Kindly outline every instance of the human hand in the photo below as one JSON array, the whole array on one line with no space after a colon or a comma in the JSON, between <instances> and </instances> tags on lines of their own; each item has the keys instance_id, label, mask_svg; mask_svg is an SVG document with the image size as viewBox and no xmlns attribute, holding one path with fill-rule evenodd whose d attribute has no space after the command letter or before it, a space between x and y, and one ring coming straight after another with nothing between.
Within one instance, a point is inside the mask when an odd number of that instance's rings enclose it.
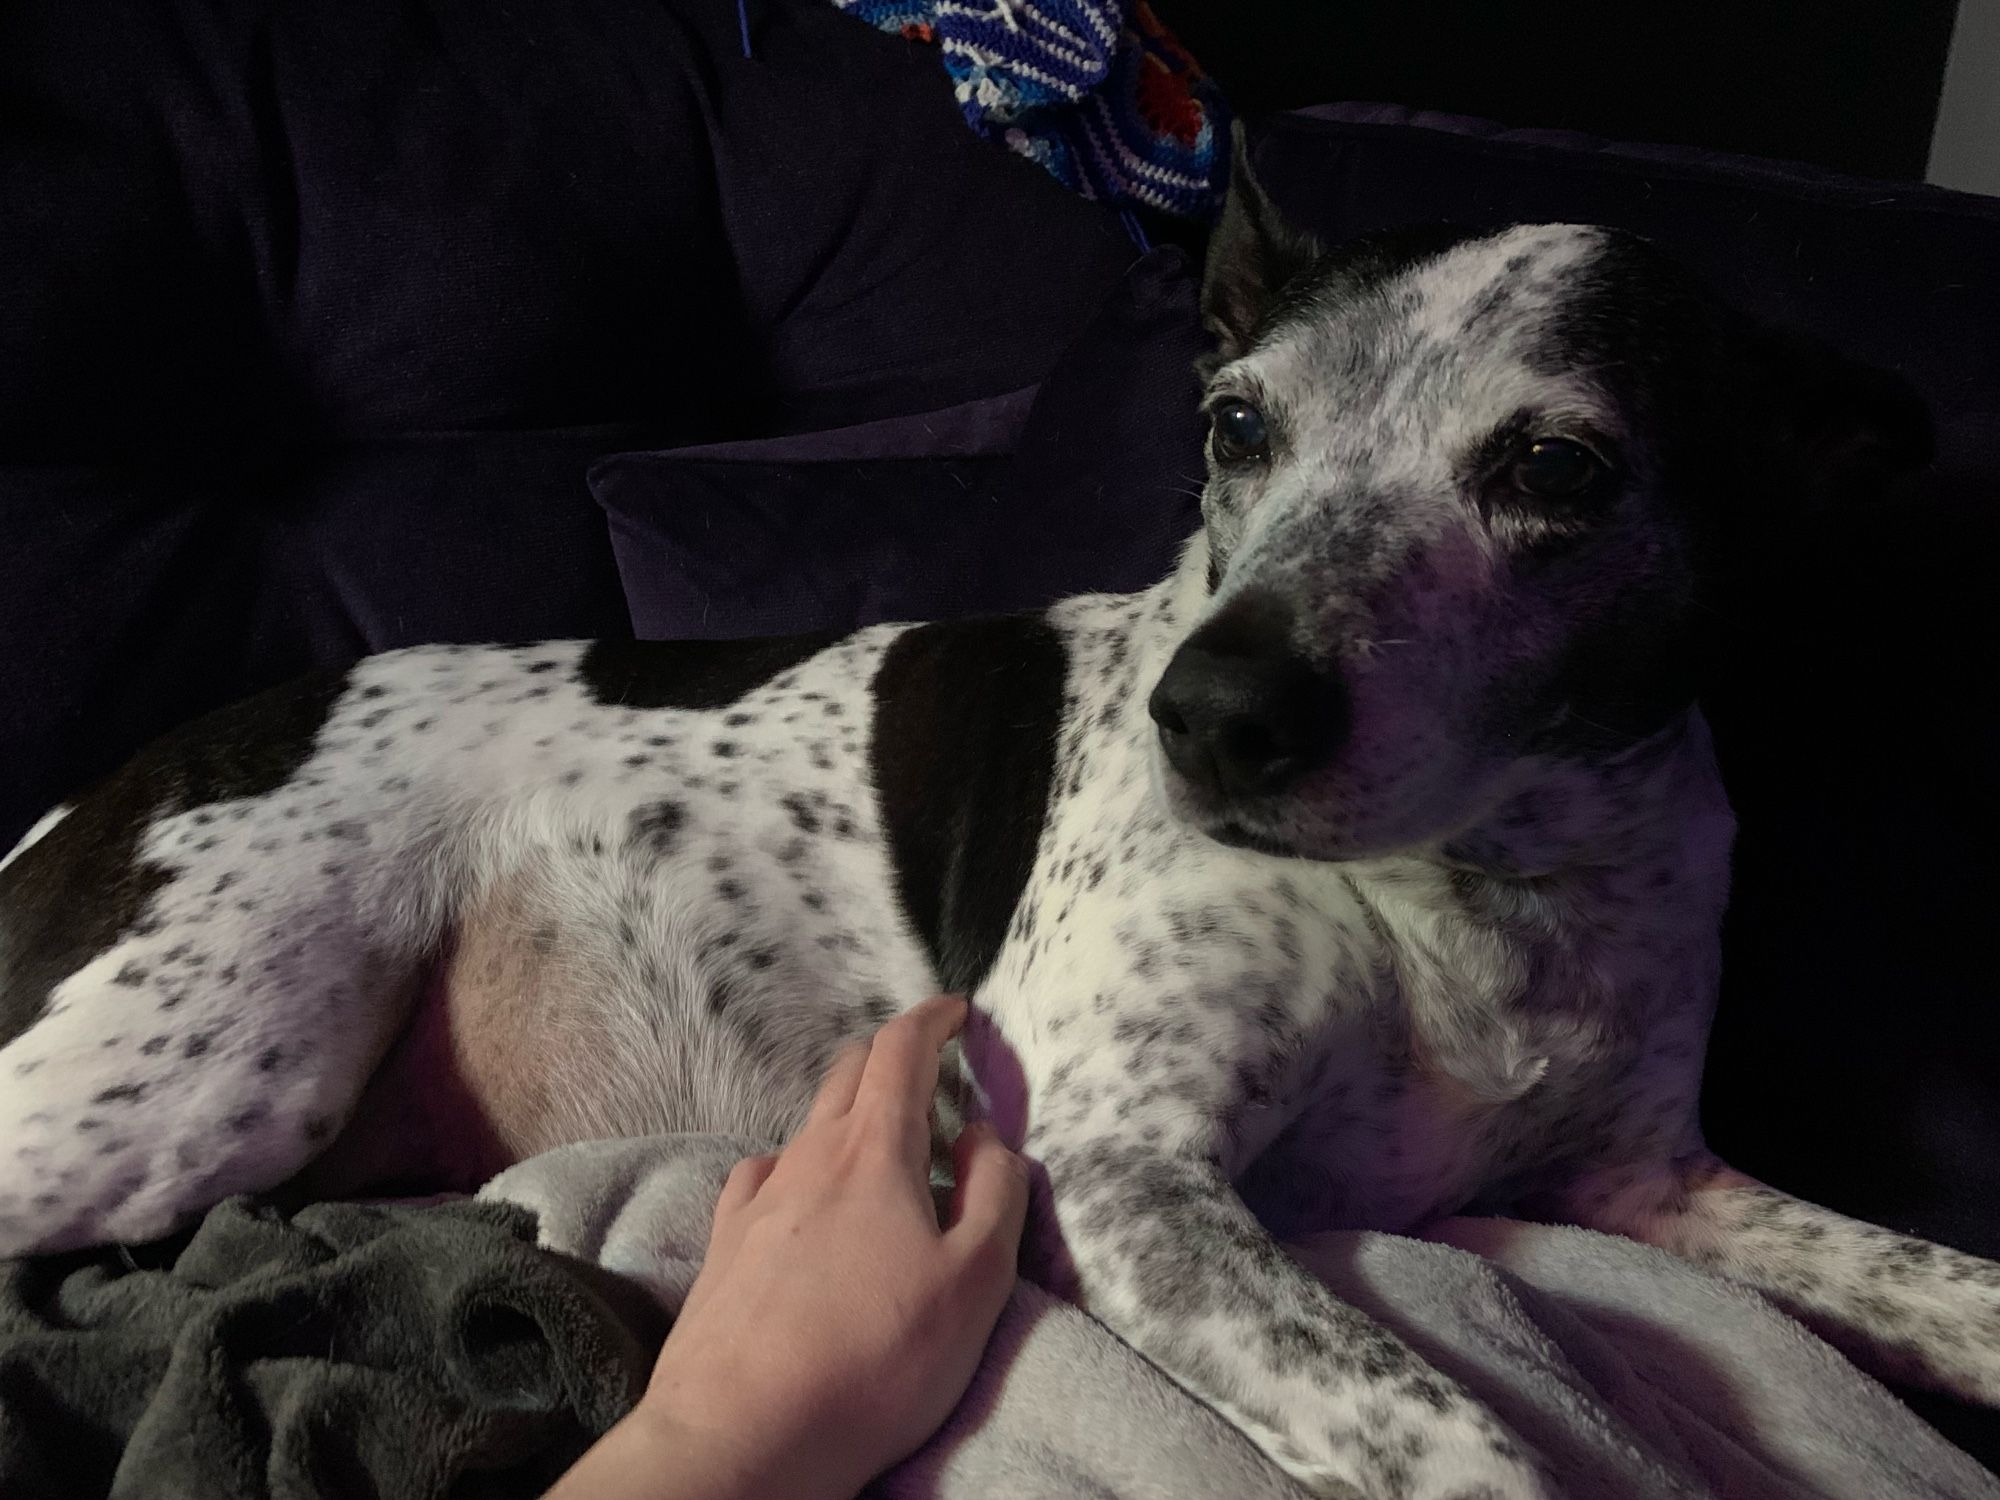
<instances>
[{"instance_id":1,"label":"human hand","mask_svg":"<svg viewBox=\"0 0 2000 1500\"><path fill-rule=\"evenodd\" d=\"M831 1067L805 1127L778 1155L747 1158L732 1171L718 1202L705 1261L656 1365L639 1413L669 1425L676 1443L691 1444L733 1474L745 1493L849 1500L870 1478L910 1453L938 1428L962 1396L1013 1283L1029 1188L1025 1166L982 1121L966 1128L955 1145L956 1186L942 1230L928 1185L931 1103L939 1072L938 1052L963 1023L965 1002L941 996L916 1007L842 1052Z\"/></svg>"}]
</instances>

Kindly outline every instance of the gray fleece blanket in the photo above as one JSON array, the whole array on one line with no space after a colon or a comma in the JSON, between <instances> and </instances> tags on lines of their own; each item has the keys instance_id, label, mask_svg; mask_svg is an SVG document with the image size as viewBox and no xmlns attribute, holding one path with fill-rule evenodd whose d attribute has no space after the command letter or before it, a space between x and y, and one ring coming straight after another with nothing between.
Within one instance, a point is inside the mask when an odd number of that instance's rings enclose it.
<instances>
[{"instance_id":1,"label":"gray fleece blanket","mask_svg":"<svg viewBox=\"0 0 2000 1500\"><path fill-rule=\"evenodd\" d=\"M752 1141L691 1136L573 1146L510 1169L473 1201L425 1207L324 1204L291 1214L239 1199L221 1205L191 1234L154 1246L0 1264L0 1496L8 1500L238 1500L534 1496L631 1404L700 1261L719 1184ZM1467 1219L1443 1224L1430 1242L1375 1234L1329 1235L1292 1247L1299 1260L1483 1399L1548 1465L1570 1497L1817 1497L1821 1500L2000 1497L2000 1485L1832 1351L1756 1296L1644 1248L1580 1231ZM881 1500L1294 1500L1300 1492L1232 1429L1086 1315L1023 1283L1015 1289L970 1392L943 1432L871 1490Z\"/></svg>"},{"instance_id":2,"label":"gray fleece blanket","mask_svg":"<svg viewBox=\"0 0 2000 1500\"><path fill-rule=\"evenodd\" d=\"M636 1399L666 1320L656 1305L618 1278L536 1248L534 1215L508 1204L461 1202L426 1208L325 1203L291 1214L236 1198L213 1209L193 1233L151 1246L0 1263L0 1497L10 1500L386 1500L451 1496L514 1500L537 1496Z\"/></svg>"},{"instance_id":3,"label":"gray fleece blanket","mask_svg":"<svg viewBox=\"0 0 2000 1500\"><path fill-rule=\"evenodd\" d=\"M1571 1500L1723 1497L1727 1500L1940 1500L2000 1496L2000 1482L1938 1436L1886 1391L1753 1292L1699 1272L1649 1248L1581 1230L1462 1218L1442 1224L1427 1241L1364 1232L1321 1236L1292 1247L1295 1257L1472 1391L1541 1455ZM1296 1500L1301 1492L1224 1422L1088 1316L1023 1282L1013 1294L971 1390L946 1429L874 1488L882 1500ZM544 1245L613 1270L648 1290L666 1310L677 1308L701 1261L713 1200L731 1164L758 1144L733 1138L692 1136L588 1143L551 1153L503 1173L480 1196L534 1208Z\"/></svg>"}]
</instances>

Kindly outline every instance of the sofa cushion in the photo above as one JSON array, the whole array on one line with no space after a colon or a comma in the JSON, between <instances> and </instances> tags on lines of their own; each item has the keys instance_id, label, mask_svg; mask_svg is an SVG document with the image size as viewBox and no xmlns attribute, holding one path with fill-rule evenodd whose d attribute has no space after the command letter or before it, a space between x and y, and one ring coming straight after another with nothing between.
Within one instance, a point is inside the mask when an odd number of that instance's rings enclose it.
<instances>
[{"instance_id":1,"label":"sofa cushion","mask_svg":"<svg viewBox=\"0 0 2000 1500\"><path fill-rule=\"evenodd\" d=\"M1202 468L1193 363L1204 344L1196 319L1194 284L1179 250L1155 250L1132 268L1037 390L890 422L757 442L616 455L595 466L590 482L609 519L635 632L649 638L725 638L851 628L886 619L936 618L1037 607L1076 592L1140 588L1162 577L1199 520L1196 500Z\"/></svg>"},{"instance_id":2,"label":"sofa cushion","mask_svg":"<svg viewBox=\"0 0 2000 1500\"><path fill-rule=\"evenodd\" d=\"M0 268L0 537L10 560L0 615L0 848L45 808L172 723L311 666L421 640L596 634L626 629L610 547L584 473L602 453L872 420L1015 390L1039 381L1134 256L1113 216L1066 194L1032 165L970 135L933 56L811 0L759 0L746 58L734 0L533 0L496 9L470 0L354 0L337 8L176 0L121 10L117 26L80 27L67 0L21 0L0 14Z\"/></svg>"}]
</instances>

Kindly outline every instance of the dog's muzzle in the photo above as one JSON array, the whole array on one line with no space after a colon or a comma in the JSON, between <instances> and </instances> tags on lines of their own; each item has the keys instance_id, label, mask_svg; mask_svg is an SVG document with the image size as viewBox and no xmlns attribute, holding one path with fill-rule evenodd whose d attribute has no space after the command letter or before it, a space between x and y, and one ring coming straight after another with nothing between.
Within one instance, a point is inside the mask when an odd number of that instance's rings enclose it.
<instances>
[{"instance_id":1,"label":"dog's muzzle","mask_svg":"<svg viewBox=\"0 0 2000 1500\"><path fill-rule=\"evenodd\" d=\"M1169 764L1197 791L1216 800L1267 797L1282 791L1334 754L1349 731L1349 705L1343 683L1317 671L1291 648L1282 614L1247 601L1224 612L1190 636L1174 654L1147 704Z\"/></svg>"}]
</instances>

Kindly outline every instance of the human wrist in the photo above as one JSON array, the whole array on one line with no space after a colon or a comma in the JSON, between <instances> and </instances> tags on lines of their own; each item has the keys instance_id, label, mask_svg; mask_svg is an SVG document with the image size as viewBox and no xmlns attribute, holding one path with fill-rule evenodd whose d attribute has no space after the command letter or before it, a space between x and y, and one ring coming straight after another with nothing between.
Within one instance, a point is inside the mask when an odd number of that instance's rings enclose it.
<instances>
[{"instance_id":1,"label":"human wrist","mask_svg":"<svg viewBox=\"0 0 2000 1500\"><path fill-rule=\"evenodd\" d=\"M840 1445L806 1425L765 1420L768 1415L740 1409L725 1424L676 1409L651 1392L625 1420L636 1429L633 1441L644 1449L650 1466L664 1478L659 1500L851 1500L871 1474L854 1472L853 1457Z\"/></svg>"}]
</instances>

